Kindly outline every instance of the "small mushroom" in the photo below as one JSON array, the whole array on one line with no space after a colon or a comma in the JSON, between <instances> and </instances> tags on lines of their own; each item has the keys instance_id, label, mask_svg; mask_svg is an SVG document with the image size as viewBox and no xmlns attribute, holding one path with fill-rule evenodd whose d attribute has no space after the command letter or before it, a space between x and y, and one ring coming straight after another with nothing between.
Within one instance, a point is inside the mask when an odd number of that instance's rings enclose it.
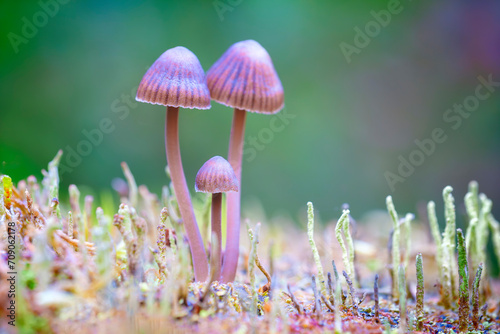
<instances>
[{"instance_id":1,"label":"small mushroom","mask_svg":"<svg viewBox=\"0 0 500 334\"><path fill-rule=\"evenodd\" d=\"M170 171L176 197L186 231L192 257L195 279L201 281L208 278L208 263L205 250L195 217L182 165L179 145L178 130L178 121L179 107L187 108L210 109L210 96L202 66L196 56L186 48L180 46L168 50L161 55L148 70L142 79L137 92L136 101L167 106L165 130L166 151L167 161Z\"/></svg>"},{"instance_id":2,"label":"small mushroom","mask_svg":"<svg viewBox=\"0 0 500 334\"><path fill-rule=\"evenodd\" d=\"M220 103L234 108L234 113L229 146L228 159L235 172L240 192L227 194L227 229L226 249L222 276L224 282L233 281L236 273L239 253L240 215L241 169L246 115L246 111L264 114L274 114L283 108L284 102L283 88L268 53L257 41L247 40L233 44L207 72L207 83L212 99Z\"/></svg>"},{"instance_id":3,"label":"small mushroom","mask_svg":"<svg viewBox=\"0 0 500 334\"><path fill-rule=\"evenodd\" d=\"M217 245L212 245L212 249L216 251L211 256L211 263L215 264L215 268L211 268L214 273L214 277L218 280L220 279L222 258L221 251L222 240L221 221L222 193L227 192L238 192L238 181L231 165L223 158L219 156L215 156L204 163L196 175L195 184L195 189L197 192L212 193L211 222L212 233L216 234Z\"/></svg>"}]
</instances>

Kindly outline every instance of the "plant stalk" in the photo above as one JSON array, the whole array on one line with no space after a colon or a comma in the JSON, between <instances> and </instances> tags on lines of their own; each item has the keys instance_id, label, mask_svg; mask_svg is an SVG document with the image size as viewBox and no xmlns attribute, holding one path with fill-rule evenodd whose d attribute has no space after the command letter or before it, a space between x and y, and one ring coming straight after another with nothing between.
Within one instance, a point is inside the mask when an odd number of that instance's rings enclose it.
<instances>
[{"instance_id":1,"label":"plant stalk","mask_svg":"<svg viewBox=\"0 0 500 334\"><path fill-rule=\"evenodd\" d=\"M205 281L208 277L208 262L202 239L198 227L192 205L182 165L179 143L178 132L178 107L173 107L167 106L165 132L167 161L170 171L175 194L186 232L191 252L194 271L196 281Z\"/></svg>"},{"instance_id":2,"label":"plant stalk","mask_svg":"<svg viewBox=\"0 0 500 334\"><path fill-rule=\"evenodd\" d=\"M234 170L238 183L239 192L230 192L226 194L227 208L227 224L226 247L223 264L222 273L222 282L232 282L235 277L238 263L239 251L240 223L240 215L241 183L243 146L245 127L246 115L246 111L235 108L234 111L232 127L230 137L228 156L228 160Z\"/></svg>"},{"instance_id":3,"label":"plant stalk","mask_svg":"<svg viewBox=\"0 0 500 334\"><path fill-rule=\"evenodd\" d=\"M216 238L217 245L212 245L211 262L215 267L212 271L213 271L215 280L219 281L221 274L221 265L222 261L221 248L222 244L221 217L222 193L212 193L212 201L211 224L212 234L215 234Z\"/></svg>"}]
</instances>

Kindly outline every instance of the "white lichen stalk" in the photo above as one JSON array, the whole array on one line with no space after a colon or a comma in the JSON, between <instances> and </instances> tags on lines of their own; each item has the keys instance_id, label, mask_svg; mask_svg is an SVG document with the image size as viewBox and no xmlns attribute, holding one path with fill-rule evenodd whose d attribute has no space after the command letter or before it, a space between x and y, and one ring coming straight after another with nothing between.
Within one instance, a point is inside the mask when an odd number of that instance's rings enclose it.
<instances>
[{"instance_id":1,"label":"white lichen stalk","mask_svg":"<svg viewBox=\"0 0 500 334\"><path fill-rule=\"evenodd\" d=\"M475 272L479 266L480 263L486 264L486 247L489 235L489 228L491 228L490 218L492 206L492 201L483 194L478 194L478 183L472 180L469 184L469 190L465 197L465 204L468 216L469 216L469 225L466 234L466 243L467 253L469 254L471 265L471 272Z\"/></svg>"},{"instance_id":2,"label":"white lichen stalk","mask_svg":"<svg viewBox=\"0 0 500 334\"><path fill-rule=\"evenodd\" d=\"M353 239L350 232L350 221L349 210L347 210L348 214L348 217L344 221L342 224L344 229L344 235L348 248L349 270L350 274L349 275L355 287L359 287L359 284L357 283L356 274L354 266L355 252Z\"/></svg>"},{"instance_id":3,"label":"white lichen stalk","mask_svg":"<svg viewBox=\"0 0 500 334\"><path fill-rule=\"evenodd\" d=\"M430 201L427 206L429 223L432 236L436 245L436 259L438 270L438 275L440 282L444 282L443 275L443 268L442 270L444 259L443 260L442 242L441 233L440 233L435 207L435 203L432 201Z\"/></svg>"},{"instance_id":4,"label":"white lichen stalk","mask_svg":"<svg viewBox=\"0 0 500 334\"><path fill-rule=\"evenodd\" d=\"M249 225L247 224L248 233L251 245L249 256L248 265L249 273L250 287L252 295L252 311L254 315L257 314L258 302L258 294L256 284L255 269L256 265L255 263L257 255L257 246L259 242L259 237L260 223L257 223L254 229L251 229Z\"/></svg>"},{"instance_id":5,"label":"white lichen stalk","mask_svg":"<svg viewBox=\"0 0 500 334\"><path fill-rule=\"evenodd\" d=\"M412 240L411 231L411 223L414 219L415 217L412 213L407 213L404 220L405 236L406 242L405 249L404 262L404 266L405 270L408 270L409 263L411 252L411 238Z\"/></svg>"},{"instance_id":6,"label":"white lichen stalk","mask_svg":"<svg viewBox=\"0 0 500 334\"><path fill-rule=\"evenodd\" d=\"M44 194L47 194L46 199L48 208L49 207L50 209L53 199L59 199L59 177L58 168L63 152L62 150L59 150L54 158L48 165L48 171L42 170L44 177L42 181L42 185L44 186ZM56 208L56 214L57 218L61 219L60 207L58 205Z\"/></svg>"},{"instance_id":7,"label":"white lichen stalk","mask_svg":"<svg viewBox=\"0 0 500 334\"><path fill-rule=\"evenodd\" d=\"M307 202L308 210L308 219L307 228L309 243L312 250L315 263L317 268L318 274L317 276L319 280L320 290L322 294L326 296L328 295L326 287L326 283L323 268L319 254L316 244L314 240L314 210L312 202Z\"/></svg>"},{"instance_id":8,"label":"white lichen stalk","mask_svg":"<svg viewBox=\"0 0 500 334\"><path fill-rule=\"evenodd\" d=\"M458 278L457 263L455 255L456 243L456 218L454 200L452 194L453 188L450 186L446 186L443 191L443 196L445 207L445 213L446 225L443 239L447 239L442 248L446 248L445 254L446 256L444 265L448 268L446 273L448 278L448 282L446 282L446 286L447 292L452 300L456 294L455 288L457 285Z\"/></svg>"},{"instance_id":9,"label":"white lichen stalk","mask_svg":"<svg viewBox=\"0 0 500 334\"><path fill-rule=\"evenodd\" d=\"M339 219L336 226L335 230L335 234L340 246L342 250L342 257L345 269L345 270L353 282L355 282L354 257L353 243L350 235L349 228L349 210L344 210L342 215ZM347 242L344 242L342 234L343 232Z\"/></svg>"},{"instance_id":10,"label":"white lichen stalk","mask_svg":"<svg viewBox=\"0 0 500 334\"><path fill-rule=\"evenodd\" d=\"M386 206L393 223L392 246L392 283L392 295L394 300L397 301L399 300L398 270L400 262L400 248L399 250L400 242L400 230L398 216L394 206L393 201L391 196L387 196L386 201Z\"/></svg>"},{"instance_id":11,"label":"white lichen stalk","mask_svg":"<svg viewBox=\"0 0 500 334\"><path fill-rule=\"evenodd\" d=\"M492 234L492 238L495 252L497 259L498 262L500 262L500 223L494 218L492 214L488 215L488 221Z\"/></svg>"}]
</instances>

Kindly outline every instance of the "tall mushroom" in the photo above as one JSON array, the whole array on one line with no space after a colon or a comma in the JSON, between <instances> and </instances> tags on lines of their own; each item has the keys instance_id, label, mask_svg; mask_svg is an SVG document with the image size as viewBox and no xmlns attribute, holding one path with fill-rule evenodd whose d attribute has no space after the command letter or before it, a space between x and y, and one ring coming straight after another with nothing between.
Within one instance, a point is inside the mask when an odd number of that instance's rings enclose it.
<instances>
[{"instance_id":1,"label":"tall mushroom","mask_svg":"<svg viewBox=\"0 0 500 334\"><path fill-rule=\"evenodd\" d=\"M200 169L196 175L195 186L195 190L198 192L212 193L211 223L212 231L217 237L217 245L212 245L212 249L215 249L215 253L211 255L211 262L216 265L212 270L216 279L220 281L220 274L222 258L221 253L222 238L221 223L222 192L238 192L238 181L231 165L223 158L219 156L215 156L207 161Z\"/></svg>"},{"instance_id":2,"label":"tall mushroom","mask_svg":"<svg viewBox=\"0 0 500 334\"><path fill-rule=\"evenodd\" d=\"M199 281L208 279L208 263L203 243L196 220L182 165L178 134L178 119L179 107L187 108L210 109L210 96L202 66L196 56L186 48L180 46L165 51L148 70L142 79L137 92L136 101L167 106L165 129L165 136L167 163L170 169L175 194L186 231L192 256L195 279Z\"/></svg>"},{"instance_id":3,"label":"tall mushroom","mask_svg":"<svg viewBox=\"0 0 500 334\"><path fill-rule=\"evenodd\" d=\"M224 256L222 278L224 282L233 281L236 273L239 254L240 215L241 171L245 125L246 111L264 114L273 114L281 110L284 104L284 95L281 83L268 53L257 41L247 40L232 45L210 69L207 73L207 83L212 99L220 103L234 108L234 113L229 146L228 159L236 174L240 191L235 193L227 194L227 227L226 250Z\"/></svg>"}]
</instances>

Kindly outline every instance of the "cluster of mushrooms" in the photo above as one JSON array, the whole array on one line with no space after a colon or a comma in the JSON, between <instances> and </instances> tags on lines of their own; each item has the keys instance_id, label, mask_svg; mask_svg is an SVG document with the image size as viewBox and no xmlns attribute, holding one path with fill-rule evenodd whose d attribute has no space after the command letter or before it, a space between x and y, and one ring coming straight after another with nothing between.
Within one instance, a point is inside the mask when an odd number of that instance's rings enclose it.
<instances>
[{"instance_id":1,"label":"cluster of mushrooms","mask_svg":"<svg viewBox=\"0 0 500 334\"><path fill-rule=\"evenodd\" d=\"M200 169L196 177L195 188L197 192L212 193L211 229L216 243L211 246L210 262L212 273L220 282L232 282L236 274L239 255L241 174L246 111L264 114L274 114L281 110L284 104L283 88L269 55L260 44L250 39L233 44L209 70L206 75L196 55L186 48L180 46L165 51L148 70L140 82L136 97L137 101L167 106L166 114L165 133L167 163L169 167L175 194L190 247L195 277L195 281L206 281L209 275L209 264L194 212L183 169L180 152L178 130L178 119L179 107L194 109L209 109L211 99L234 109L227 161L219 155L209 159ZM227 219L226 248L222 257L221 243L221 214L222 195L226 192Z\"/></svg>"}]
</instances>

